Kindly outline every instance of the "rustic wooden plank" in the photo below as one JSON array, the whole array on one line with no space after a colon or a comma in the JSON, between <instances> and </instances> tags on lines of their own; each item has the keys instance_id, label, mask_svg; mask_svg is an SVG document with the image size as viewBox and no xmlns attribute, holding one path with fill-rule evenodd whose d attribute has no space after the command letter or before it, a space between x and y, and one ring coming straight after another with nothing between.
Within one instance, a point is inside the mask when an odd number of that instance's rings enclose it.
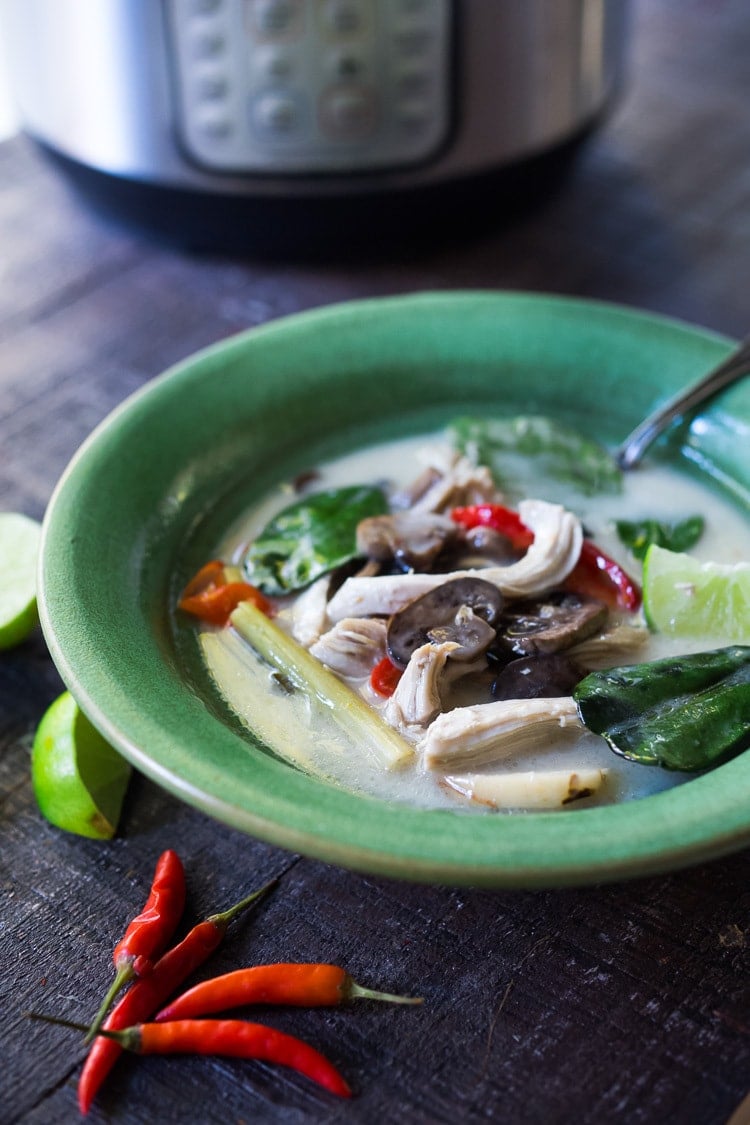
<instances>
[{"instance_id":1,"label":"rustic wooden plank","mask_svg":"<svg viewBox=\"0 0 750 1125\"><path fill-rule=\"evenodd\" d=\"M324 1045L360 1088L355 1117L368 1121L397 1104L407 1119L441 1121L460 1111L461 1119L478 1120L495 1104L520 1121L532 1091L535 1120L607 1120L627 1111L628 1120L706 1121L735 1092L718 1078L716 1064L736 1050L733 1034L710 1008L724 959L738 956L721 942L736 941L736 909L715 918L712 931L682 907L710 887L709 903L746 880L745 859L670 877L670 889L678 892L677 905L665 909L664 880L647 881L631 888L507 895L428 888L414 901L414 889L378 880L354 879L325 866L304 861L293 866L266 907L230 941L216 961L217 971L251 958L324 956L347 963L361 979L407 989L419 985L426 1006L412 1011L363 1005L352 1012L269 1013L273 1023ZM336 1120L325 1099L294 1079L278 1084L260 1068L228 1063L215 1067L135 1060L120 1067L101 1103L105 1112L124 1099L131 1120L148 1120L148 1114L178 1121L180 1098L195 1084L221 1084L214 1092L225 1110L241 1114L243 1104L280 1121L299 1104L316 1120ZM612 937L622 916L628 918L626 941L613 950ZM714 970L705 980L704 943L709 942ZM697 1068L690 1048L701 1045L704 1063ZM376 952L373 948L373 919L381 919ZM61 1034L60 1052L71 1056L69 1041ZM73 1097L69 1081L54 1097ZM730 873L716 889L716 868ZM281 1099L276 1108L253 1099ZM747 1043L736 1062L747 1064ZM563 1081L565 1074L578 1076L572 1086ZM687 948L687 954L675 957L675 948Z\"/></svg>"}]
</instances>

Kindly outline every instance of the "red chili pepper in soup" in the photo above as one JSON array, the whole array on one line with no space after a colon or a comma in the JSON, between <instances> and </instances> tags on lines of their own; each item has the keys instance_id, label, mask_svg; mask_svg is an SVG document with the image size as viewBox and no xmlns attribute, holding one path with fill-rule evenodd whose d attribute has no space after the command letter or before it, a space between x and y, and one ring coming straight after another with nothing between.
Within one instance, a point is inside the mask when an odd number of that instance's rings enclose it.
<instances>
[{"instance_id":1,"label":"red chili pepper in soup","mask_svg":"<svg viewBox=\"0 0 750 1125\"><path fill-rule=\"evenodd\" d=\"M592 540L584 539L579 560L574 569L566 579L564 585L571 592L594 597L606 602L612 606L635 613L640 607L642 599L641 591L637 584L619 564L607 555Z\"/></svg>"},{"instance_id":2,"label":"red chili pepper in soup","mask_svg":"<svg viewBox=\"0 0 750 1125\"><path fill-rule=\"evenodd\" d=\"M580 556L575 567L564 583L565 588L572 592L597 598L612 607L636 612L641 604L641 592L637 584L619 564L607 555L592 540L584 539ZM534 533L523 524L518 513L501 505L487 503L452 509L451 518L467 529L481 526L491 528L507 537L517 549L526 549L534 542Z\"/></svg>"},{"instance_id":3,"label":"red chili pepper in soup","mask_svg":"<svg viewBox=\"0 0 750 1125\"><path fill-rule=\"evenodd\" d=\"M453 509L450 514L453 521L460 524L468 530L477 527L486 527L496 531L508 538L516 549L524 549L530 546L534 539L534 533L523 524L518 513L502 505L491 503L483 503Z\"/></svg>"},{"instance_id":4,"label":"red chili pepper in soup","mask_svg":"<svg viewBox=\"0 0 750 1125\"><path fill-rule=\"evenodd\" d=\"M398 668L386 655L373 667L370 677L370 685L377 694L387 698L393 695L403 673L402 669Z\"/></svg>"},{"instance_id":5,"label":"red chili pepper in soup","mask_svg":"<svg viewBox=\"0 0 750 1125\"><path fill-rule=\"evenodd\" d=\"M228 579L226 566L219 560L211 560L200 569L187 585L178 604L178 608L211 624L222 626L227 624L232 613L242 601L250 601L263 612L270 616L273 606L258 589L249 583L233 579Z\"/></svg>"}]
</instances>

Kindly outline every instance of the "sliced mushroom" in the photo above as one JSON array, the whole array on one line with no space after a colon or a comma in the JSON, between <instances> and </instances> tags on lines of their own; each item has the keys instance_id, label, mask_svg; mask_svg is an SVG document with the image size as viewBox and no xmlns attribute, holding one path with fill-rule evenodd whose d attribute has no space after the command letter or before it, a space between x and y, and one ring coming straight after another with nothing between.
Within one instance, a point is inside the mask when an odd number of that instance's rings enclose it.
<instances>
[{"instance_id":1,"label":"sliced mushroom","mask_svg":"<svg viewBox=\"0 0 750 1125\"><path fill-rule=\"evenodd\" d=\"M608 770L596 768L584 768L577 770L553 770L473 774L445 777L446 785L472 802L495 808L540 809L560 807L590 796L599 790L605 782Z\"/></svg>"},{"instance_id":2,"label":"sliced mushroom","mask_svg":"<svg viewBox=\"0 0 750 1125\"><path fill-rule=\"evenodd\" d=\"M456 612L453 620L429 629L427 634L430 641L437 644L453 641L457 646L453 657L455 661L471 662L486 651L495 638L495 628L469 605L462 605Z\"/></svg>"},{"instance_id":3,"label":"sliced mushroom","mask_svg":"<svg viewBox=\"0 0 750 1125\"><path fill-rule=\"evenodd\" d=\"M404 569L428 569L443 549L457 534L457 525L448 517L428 512L404 511L362 519L357 527L356 540L358 553L379 561L394 561Z\"/></svg>"},{"instance_id":4,"label":"sliced mushroom","mask_svg":"<svg viewBox=\"0 0 750 1125\"><path fill-rule=\"evenodd\" d=\"M513 546L509 538L493 528L480 525L463 531L463 539L468 549L488 559L503 563L510 563L518 560L523 553Z\"/></svg>"},{"instance_id":5,"label":"sliced mushroom","mask_svg":"<svg viewBox=\"0 0 750 1125\"><path fill-rule=\"evenodd\" d=\"M558 653L546 653L524 657L510 662L499 672L492 684L491 691L493 699L500 700L564 697L572 695L574 689L586 673L580 666L566 656Z\"/></svg>"},{"instance_id":6,"label":"sliced mushroom","mask_svg":"<svg viewBox=\"0 0 750 1125\"><path fill-rule=\"evenodd\" d=\"M495 638L494 622L498 619L503 603L503 598L496 586L479 578L464 577L445 582L413 601L389 619L386 645L391 660L400 667L406 667L414 651L429 641L436 643L452 642L457 646L452 655L453 659L470 661L486 650Z\"/></svg>"},{"instance_id":7,"label":"sliced mushroom","mask_svg":"<svg viewBox=\"0 0 750 1125\"><path fill-rule=\"evenodd\" d=\"M523 557L524 551L516 548L507 537L491 528L480 526L464 530L459 524L458 536L440 559L440 569L454 571L481 570L492 569L499 565L506 566L516 562Z\"/></svg>"},{"instance_id":8,"label":"sliced mushroom","mask_svg":"<svg viewBox=\"0 0 750 1125\"><path fill-rule=\"evenodd\" d=\"M578 561L583 538L580 522L575 515L558 505L539 500L526 500L519 505L519 513L524 524L534 532L535 538L525 555L518 561L507 566L497 565L481 571L481 577L497 586L507 597L524 598L559 587ZM423 574L383 575L372 578L349 578L329 601L328 614L333 621L346 616L386 615L397 612L409 602L448 580L474 576L476 572L469 570L440 574Z\"/></svg>"},{"instance_id":9,"label":"sliced mushroom","mask_svg":"<svg viewBox=\"0 0 750 1125\"><path fill-rule=\"evenodd\" d=\"M585 730L573 697L507 700L458 708L438 715L418 744L425 766L430 769L439 769L456 765L483 766L517 753L540 748L551 739L556 739L568 729L580 733Z\"/></svg>"},{"instance_id":10,"label":"sliced mushroom","mask_svg":"<svg viewBox=\"0 0 750 1125\"><path fill-rule=\"evenodd\" d=\"M516 654L553 653L565 649L600 631L608 618L608 608L601 602L584 596L559 592L534 601L519 601L506 605L498 629L498 643Z\"/></svg>"}]
</instances>

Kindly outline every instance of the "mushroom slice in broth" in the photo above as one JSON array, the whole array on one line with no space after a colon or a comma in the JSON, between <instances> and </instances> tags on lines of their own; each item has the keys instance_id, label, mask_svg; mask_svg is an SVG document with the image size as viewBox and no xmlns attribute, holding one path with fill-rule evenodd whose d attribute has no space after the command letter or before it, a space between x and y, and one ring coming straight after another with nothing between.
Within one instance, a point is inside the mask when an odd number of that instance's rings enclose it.
<instances>
[{"instance_id":1,"label":"mushroom slice in broth","mask_svg":"<svg viewBox=\"0 0 750 1125\"><path fill-rule=\"evenodd\" d=\"M393 562L403 569L429 569L442 550L457 536L457 526L450 518L438 514L408 510L384 515L368 517L358 524L356 538L358 552L368 558L382 562Z\"/></svg>"},{"instance_id":2,"label":"mushroom slice in broth","mask_svg":"<svg viewBox=\"0 0 750 1125\"><path fill-rule=\"evenodd\" d=\"M470 661L485 651L495 639L495 623L499 618L504 599L495 585L480 578L462 577L452 580L448 579L412 602L391 617L388 623L387 646L389 657L400 667L407 666L413 652L429 641L436 643L452 642L456 646L451 659Z\"/></svg>"},{"instance_id":3,"label":"mushroom slice in broth","mask_svg":"<svg viewBox=\"0 0 750 1125\"><path fill-rule=\"evenodd\" d=\"M567 648L601 631L608 618L608 609L602 602L575 594L555 592L537 599L516 601L506 605L498 625L498 641L501 646L520 655L528 655L534 653L553 653Z\"/></svg>"},{"instance_id":4,"label":"mushroom slice in broth","mask_svg":"<svg viewBox=\"0 0 750 1125\"><path fill-rule=\"evenodd\" d=\"M490 689L493 699L498 700L563 697L572 695L574 688L586 676L586 670L572 660L567 655L558 653L544 653L524 657L511 661L497 673Z\"/></svg>"}]
</instances>

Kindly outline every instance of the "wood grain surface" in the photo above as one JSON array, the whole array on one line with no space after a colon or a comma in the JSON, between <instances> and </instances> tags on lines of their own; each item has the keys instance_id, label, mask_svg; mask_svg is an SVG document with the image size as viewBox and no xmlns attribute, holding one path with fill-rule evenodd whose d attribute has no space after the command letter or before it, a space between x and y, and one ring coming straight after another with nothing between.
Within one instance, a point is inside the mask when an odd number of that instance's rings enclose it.
<instances>
[{"instance_id":1,"label":"wood grain surface","mask_svg":"<svg viewBox=\"0 0 750 1125\"><path fill-rule=\"evenodd\" d=\"M0 661L0 1122L50 1125L77 1120L75 1089L84 1051L76 1034L28 1021L31 1008L86 1020L110 980L111 950L129 917L142 907L157 855L168 845L184 856L189 886L186 923L228 905L275 874L282 878L272 897L232 929L211 969L275 959L342 962L363 984L424 996L421 1009L368 1005L328 1011L261 1011L277 1026L309 1039L340 1065L357 1095L341 1104L296 1075L265 1064L203 1059L121 1059L90 1115L91 1122L143 1123L356 1122L724 1125L750 1088L750 855L747 851L673 875L600 888L504 893L415 886L357 875L272 848L215 823L138 777L131 787L119 835L112 843L86 841L52 829L37 813L29 780L29 751L35 725L62 685L39 634ZM604 298L676 316L736 337L750 329L750 14L745 0L643 0L636 5L629 82L614 113L585 149L564 185L542 204L461 244L344 265L253 261L170 249L95 215L26 137L0 143L0 507L41 517L55 482L80 442L115 405L173 362L233 332L300 309L358 296L449 288L515 288Z\"/></svg>"}]
</instances>

